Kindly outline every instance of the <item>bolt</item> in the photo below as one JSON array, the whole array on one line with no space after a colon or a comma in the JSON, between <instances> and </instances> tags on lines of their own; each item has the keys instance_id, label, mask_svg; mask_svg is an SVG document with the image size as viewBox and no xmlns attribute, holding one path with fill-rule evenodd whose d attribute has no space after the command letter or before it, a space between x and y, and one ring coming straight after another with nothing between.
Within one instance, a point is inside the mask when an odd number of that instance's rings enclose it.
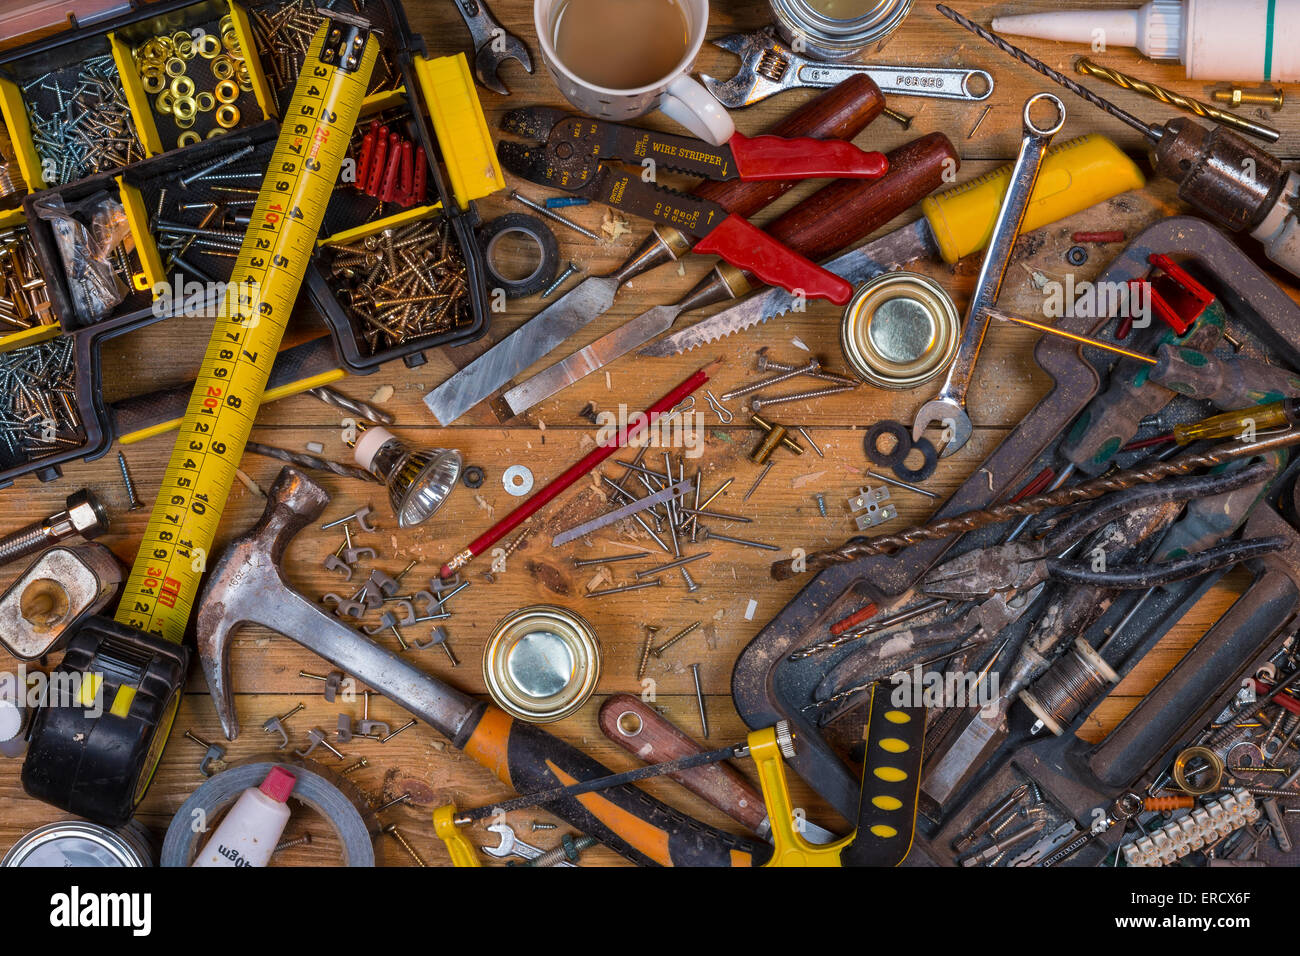
<instances>
[{"instance_id":1,"label":"bolt","mask_svg":"<svg viewBox=\"0 0 1300 956\"><path fill-rule=\"evenodd\" d=\"M1227 103L1235 107L1244 104L1258 104L1271 106L1274 112L1282 108L1284 100L1284 91L1280 89L1253 92L1234 87L1229 90L1217 90L1212 93L1213 101Z\"/></svg>"},{"instance_id":2,"label":"bolt","mask_svg":"<svg viewBox=\"0 0 1300 956\"><path fill-rule=\"evenodd\" d=\"M548 209L543 205L519 194L516 190L512 190L509 198L537 212L545 217L565 226L593 240L599 240L597 234Z\"/></svg>"},{"instance_id":3,"label":"bolt","mask_svg":"<svg viewBox=\"0 0 1300 956\"><path fill-rule=\"evenodd\" d=\"M822 518L827 518L828 516L827 508L824 493L818 493L814 495L815 502L816 501L819 513Z\"/></svg>"},{"instance_id":4,"label":"bolt","mask_svg":"<svg viewBox=\"0 0 1300 956\"><path fill-rule=\"evenodd\" d=\"M119 464L124 485L128 494L129 504L128 510L133 511L138 510L143 507L143 503L138 498L136 494L134 483L129 472L128 465L123 453L119 452L118 457Z\"/></svg>"},{"instance_id":5,"label":"bolt","mask_svg":"<svg viewBox=\"0 0 1300 956\"><path fill-rule=\"evenodd\" d=\"M566 860L576 863L582 851L593 846L598 842L595 838L585 835L580 836L575 839L566 833L560 846L546 852L534 859L523 864L528 867L552 867Z\"/></svg>"},{"instance_id":6,"label":"bolt","mask_svg":"<svg viewBox=\"0 0 1300 956\"><path fill-rule=\"evenodd\" d=\"M652 649L651 652L657 658L661 658L664 652L681 640L699 628L702 625L697 621L679 631L662 644Z\"/></svg>"},{"instance_id":7,"label":"bolt","mask_svg":"<svg viewBox=\"0 0 1300 956\"><path fill-rule=\"evenodd\" d=\"M779 375L724 393L721 397L723 401L729 401L742 396L750 394L768 386L778 384L800 375L812 374L820 370L820 363L817 358L812 358L806 366L793 368Z\"/></svg>"},{"instance_id":8,"label":"bolt","mask_svg":"<svg viewBox=\"0 0 1300 956\"><path fill-rule=\"evenodd\" d=\"M69 496L65 503L65 510L28 525L0 539L0 566L42 550L74 534L78 534L89 541L109 529L109 519L102 505L92 492L83 489Z\"/></svg>"},{"instance_id":9,"label":"bolt","mask_svg":"<svg viewBox=\"0 0 1300 956\"><path fill-rule=\"evenodd\" d=\"M382 832L393 837L414 861L418 867L427 868L427 864L415 849L398 830L395 824L389 824L382 829Z\"/></svg>"},{"instance_id":10,"label":"bolt","mask_svg":"<svg viewBox=\"0 0 1300 956\"><path fill-rule=\"evenodd\" d=\"M580 267L570 261L567 267L542 293L541 298L546 299L550 298L568 279L580 271Z\"/></svg>"},{"instance_id":11,"label":"bolt","mask_svg":"<svg viewBox=\"0 0 1300 956\"><path fill-rule=\"evenodd\" d=\"M764 398L756 397L750 400L751 409L755 412L759 412L762 408L799 401L818 399L856 389L857 385L849 385L835 386L781 396Z\"/></svg>"},{"instance_id":12,"label":"bolt","mask_svg":"<svg viewBox=\"0 0 1300 956\"><path fill-rule=\"evenodd\" d=\"M785 363L778 362L767 357L766 352L766 346L758 353L758 371L765 371L786 372L793 371L798 367ZM809 372L808 376L841 384L857 384L852 378L825 371Z\"/></svg>"}]
</instances>

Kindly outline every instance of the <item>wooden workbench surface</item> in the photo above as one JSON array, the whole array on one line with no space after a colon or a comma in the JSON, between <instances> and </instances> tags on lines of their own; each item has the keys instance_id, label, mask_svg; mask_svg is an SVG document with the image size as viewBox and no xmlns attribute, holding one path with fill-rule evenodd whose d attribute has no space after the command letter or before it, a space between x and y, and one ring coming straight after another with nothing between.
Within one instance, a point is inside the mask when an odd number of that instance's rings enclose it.
<instances>
[{"instance_id":1,"label":"wooden workbench surface","mask_svg":"<svg viewBox=\"0 0 1300 956\"><path fill-rule=\"evenodd\" d=\"M483 643L500 617L527 604L554 603L577 610L594 624L604 650L603 674L593 702L551 729L617 770L636 762L604 738L595 722L599 701L612 692L639 692L636 661L647 623L666 634L698 620L704 627L648 668L664 712L689 734L699 732L689 664L699 662L715 746L746 733L729 696L734 657L804 584L771 581L768 553L723 544L691 570L703 587L692 596L671 576L664 589L584 600L597 569L574 570L570 558L618 553L637 541L610 528L592 543L550 548L553 532L599 512L604 501L590 482L582 482L532 523L535 533L489 582L486 561L472 567L447 628L461 665L454 670L438 650L415 653L421 666L475 695L485 693L480 665ZM391 573L417 560L409 580L421 580L518 502L502 489L501 474L511 464L527 465L540 485L591 448L593 428L577 415L583 407L642 409L714 356L726 361L710 387L717 394L756 378L755 352L765 345L777 359L796 363L814 354L840 369L838 311L824 303L679 358L617 361L505 428L482 406L448 429L436 428L421 396L540 308L535 297L512 303L484 342L432 355L422 368L387 367L371 377L346 379L338 388L364 400L386 385L394 390L383 406L398 418L395 431L414 445L454 447L488 474L478 493L460 487L434 521L400 534L381 488L327 475L320 479L335 496L328 518L372 503L383 530L360 541L379 550L378 566ZM855 533L844 502L863 485L862 429L883 418L910 421L934 385L913 392L859 391L781 410L780 420L806 426L826 457L776 455L776 466L751 500L740 500L759 470L745 457L757 437L742 414L724 428L711 413L703 458L706 490L733 475L736 483L714 507L754 518L733 532L790 547L821 548ZM980 67L993 73L998 88L986 105L896 97L890 105L914 118L910 132L881 117L857 141L885 151L931 129L945 132L962 152L962 182L1013 158L1019 141L1021 106L1030 94L1055 87L919 4L879 59L887 63ZM417 726L385 745L363 740L340 749L370 764L352 777L379 800L410 791L412 803L385 812L432 865L449 862L429 823L429 810L450 800L470 807L508 796L508 789L430 730ZM298 677L300 669L323 674L329 666L282 637L252 628L239 635L232 656L242 737L227 746L232 760L271 750L261 722L302 702L307 708L289 721L299 747L312 726L333 731L340 707L323 701L318 683ZM928 487L945 496L960 484L1042 395L1048 383L1031 358L1034 335L994 324L967 405L977 430L967 447L942 463ZM1041 303L1030 272L1063 277L1072 230L1121 228L1130 234L1181 210L1168 183L1158 182L1039 232L1043 242L1022 242L1000 300L1012 311L1039 314ZM4 531L58 510L65 495L83 486L97 490L113 513L113 532L101 540L130 565L149 511L127 512L115 451L98 462L67 467L62 481L43 485L30 478L0 493ZM102 378L109 399L192 377L209 330L205 323L179 319L106 345ZM215 741L222 736L202 678L195 668L159 773L139 816L161 835L177 807L200 783L200 748L180 736L185 729ZM255 440L296 450L320 441L327 457L347 460L339 412L306 396L263 408ZM542 69L528 0L493 0L497 19L527 42L539 69L530 78L511 62L503 69L512 97L479 91L491 125L503 110L531 104L565 106ZM564 351L583 345L654 304L674 301L706 273L710 261L688 261L641 277ZM1163 652L1126 680L1101 710L1100 735L1233 599L1231 585L1216 587L1166 641ZM317 596L346 586L321 563L342 541L336 531L301 533L284 559L287 576L304 593ZM23 795L17 760L0 760L0 848L60 814ZM633 221L631 234L595 243L557 226L563 256L597 275L621 263L647 233L646 223ZM435 55L456 52L469 41L451 4L409 2L408 15ZM1059 138L1103 132L1136 157L1146 151L1136 132L1063 92L1069 119ZM124 449L143 497L151 504L173 439L163 435ZM1099 60L1202 98L1205 87L1182 79L1182 67L1153 64L1118 48ZM768 19L762 0L715 0L710 36L757 28ZM310 830L317 844L283 853L279 863L333 863L325 826L304 816L290 823L287 838ZM221 542L249 527L262 510L262 499L238 484L223 517ZM753 134L814 94L798 90L736 115L739 129ZM647 789L711 823L739 832L737 824L673 785L655 781ZM970 257L955 268L922 263L964 305L979 262ZM1291 107L1263 118L1285 132L1274 150L1288 160L1300 153L1300 124ZM960 11L985 24L996 13L1026 12L1044 3L966 0ZM1107 88L1098 90L1148 120L1166 119L1171 112L1134 94ZM1026 39L1024 46L1063 71L1083 48ZM932 505L916 494L894 490L902 521L925 520ZM267 489L281 467L277 461L248 455L242 470ZM841 823L797 780L796 802L826 826ZM733 58L706 45L699 71L730 76ZM526 811L511 817L520 836L551 847L556 833L529 833L529 823L545 815ZM1095 277L1115 248L1093 247L1077 279ZM376 852L384 865L411 864L395 842L381 837ZM517 209L503 195L478 203L484 220ZM370 715L397 725L408 718L399 708L378 699ZM601 208L569 210L577 221L598 230ZM632 579L626 564L610 566L613 585ZM821 519L812 495L824 492L832 515ZM599 848L588 855L592 864L620 862ZM778 204L782 210L814 188L809 183ZM2 569L4 586L26 566L21 562ZM987 104L993 108L973 138L966 137Z\"/></svg>"}]
</instances>

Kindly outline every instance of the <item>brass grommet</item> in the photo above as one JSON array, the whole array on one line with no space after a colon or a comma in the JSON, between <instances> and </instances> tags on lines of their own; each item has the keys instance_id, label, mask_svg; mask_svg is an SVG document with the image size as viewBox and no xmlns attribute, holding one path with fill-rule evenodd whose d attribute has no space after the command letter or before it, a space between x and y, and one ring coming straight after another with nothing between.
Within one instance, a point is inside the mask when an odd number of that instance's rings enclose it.
<instances>
[{"instance_id":1,"label":"brass grommet","mask_svg":"<svg viewBox=\"0 0 1300 956\"><path fill-rule=\"evenodd\" d=\"M235 72L234 62L224 53L212 59L211 68L213 74L216 79L221 80L229 79Z\"/></svg>"},{"instance_id":2,"label":"brass grommet","mask_svg":"<svg viewBox=\"0 0 1300 956\"><path fill-rule=\"evenodd\" d=\"M199 54L205 59L212 60L220 54L222 48L220 40L214 34L206 33L198 40L198 46Z\"/></svg>"},{"instance_id":3,"label":"brass grommet","mask_svg":"<svg viewBox=\"0 0 1300 956\"><path fill-rule=\"evenodd\" d=\"M181 133L177 139L177 146L182 148L191 145L197 144L201 139L200 135L195 131L191 129Z\"/></svg>"},{"instance_id":4,"label":"brass grommet","mask_svg":"<svg viewBox=\"0 0 1300 956\"><path fill-rule=\"evenodd\" d=\"M142 86L146 93L153 95L162 92L166 86L166 78L161 68L154 70L142 71L141 76Z\"/></svg>"},{"instance_id":5,"label":"brass grommet","mask_svg":"<svg viewBox=\"0 0 1300 956\"><path fill-rule=\"evenodd\" d=\"M215 117L218 124L222 127L228 129L235 127L239 121L240 115L238 108L230 104L224 104L216 110Z\"/></svg>"},{"instance_id":6,"label":"brass grommet","mask_svg":"<svg viewBox=\"0 0 1300 956\"><path fill-rule=\"evenodd\" d=\"M195 97L197 109L201 112L209 112L213 110L216 104L214 94L205 90L198 93Z\"/></svg>"},{"instance_id":7,"label":"brass grommet","mask_svg":"<svg viewBox=\"0 0 1300 956\"><path fill-rule=\"evenodd\" d=\"M224 104L232 104L239 98L239 92L238 87L234 81L226 79L218 83L215 88L215 97L218 102Z\"/></svg>"},{"instance_id":8,"label":"brass grommet","mask_svg":"<svg viewBox=\"0 0 1300 956\"><path fill-rule=\"evenodd\" d=\"M178 57L173 56L166 61L165 69L168 76L174 78L183 75L186 71L186 67L184 61Z\"/></svg>"},{"instance_id":9,"label":"brass grommet","mask_svg":"<svg viewBox=\"0 0 1300 956\"><path fill-rule=\"evenodd\" d=\"M179 76L172 80L169 88L173 94L178 100L183 99L193 99L193 95L195 90L195 84L192 78L185 76Z\"/></svg>"},{"instance_id":10,"label":"brass grommet","mask_svg":"<svg viewBox=\"0 0 1300 956\"><path fill-rule=\"evenodd\" d=\"M211 139L227 134L227 130L217 127L208 131L206 138Z\"/></svg>"},{"instance_id":11,"label":"brass grommet","mask_svg":"<svg viewBox=\"0 0 1300 956\"><path fill-rule=\"evenodd\" d=\"M172 114L178 122L182 120L193 120L197 111L197 104L194 96L178 96L174 101L172 105Z\"/></svg>"},{"instance_id":12,"label":"brass grommet","mask_svg":"<svg viewBox=\"0 0 1300 956\"><path fill-rule=\"evenodd\" d=\"M186 115L174 115L173 120L176 126L181 129L188 129L194 126L195 122L195 117L193 113Z\"/></svg>"},{"instance_id":13,"label":"brass grommet","mask_svg":"<svg viewBox=\"0 0 1300 956\"><path fill-rule=\"evenodd\" d=\"M155 108L158 113L165 115L170 115L173 109L174 97L170 89L165 89L155 98Z\"/></svg>"}]
</instances>

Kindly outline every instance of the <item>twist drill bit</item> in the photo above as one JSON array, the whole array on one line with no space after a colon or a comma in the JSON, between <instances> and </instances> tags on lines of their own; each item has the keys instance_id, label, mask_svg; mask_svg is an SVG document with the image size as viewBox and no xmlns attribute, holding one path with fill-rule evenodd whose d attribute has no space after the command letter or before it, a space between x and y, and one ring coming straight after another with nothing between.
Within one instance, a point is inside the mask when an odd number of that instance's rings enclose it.
<instances>
[{"instance_id":1,"label":"twist drill bit","mask_svg":"<svg viewBox=\"0 0 1300 956\"><path fill-rule=\"evenodd\" d=\"M320 386L309 390L309 394L325 403L341 409L376 424L385 425L390 425L394 423L394 417L370 404L350 397L327 386Z\"/></svg>"},{"instance_id":2,"label":"twist drill bit","mask_svg":"<svg viewBox=\"0 0 1300 956\"><path fill-rule=\"evenodd\" d=\"M1069 90L1110 115L1139 131L1153 142L1159 141L1164 134L1163 127L1147 124L1094 93L1082 85L1048 66L1041 61L958 13L945 5L936 6L940 13L988 42L1025 65Z\"/></svg>"},{"instance_id":3,"label":"twist drill bit","mask_svg":"<svg viewBox=\"0 0 1300 956\"><path fill-rule=\"evenodd\" d=\"M302 468L328 472L339 476L377 483L377 478L361 468L327 460L320 457L249 441L246 446L247 452L277 459L290 463Z\"/></svg>"},{"instance_id":4,"label":"twist drill bit","mask_svg":"<svg viewBox=\"0 0 1300 956\"><path fill-rule=\"evenodd\" d=\"M1249 443L1233 442L1205 452L1187 454L1165 461L1101 476L1074 486L1027 497L1016 503L1001 503L938 520L923 526L913 526L893 534L870 537L855 537L839 547L809 554L805 560L806 570L816 572L835 565L874 555L889 554L920 542L941 539L1016 518L1036 515L1046 510L1096 499L1106 494L1248 457L1300 444L1300 430L1290 430ZM771 575L776 580L787 580L795 575L793 559L771 564Z\"/></svg>"},{"instance_id":5,"label":"twist drill bit","mask_svg":"<svg viewBox=\"0 0 1300 956\"><path fill-rule=\"evenodd\" d=\"M1079 57L1074 64L1076 72L1109 82L1116 86L1138 93L1199 117L1215 121L1271 143L1280 139L1280 132L1272 127L1256 123L1207 103L1183 95L1169 89L1111 68L1102 66L1085 57Z\"/></svg>"}]
</instances>

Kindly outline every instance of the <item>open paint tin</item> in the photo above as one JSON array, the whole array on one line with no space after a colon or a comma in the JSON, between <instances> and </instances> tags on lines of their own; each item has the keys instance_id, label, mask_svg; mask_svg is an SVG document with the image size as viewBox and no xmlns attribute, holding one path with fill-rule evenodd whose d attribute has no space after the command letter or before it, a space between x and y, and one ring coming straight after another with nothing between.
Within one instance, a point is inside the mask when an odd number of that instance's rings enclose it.
<instances>
[{"instance_id":1,"label":"open paint tin","mask_svg":"<svg viewBox=\"0 0 1300 956\"><path fill-rule=\"evenodd\" d=\"M85 821L65 821L46 825L23 835L0 862L0 867L140 868L154 866L153 853L147 831L135 821L115 830Z\"/></svg>"},{"instance_id":2,"label":"open paint tin","mask_svg":"<svg viewBox=\"0 0 1300 956\"><path fill-rule=\"evenodd\" d=\"M943 372L955 357L961 333L961 319L952 300L938 283L925 276L904 272L890 272L879 276L859 289L846 308L841 330L841 346L846 359L856 373L865 381L883 388L908 389L923 384Z\"/></svg>"},{"instance_id":3,"label":"open paint tin","mask_svg":"<svg viewBox=\"0 0 1300 956\"><path fill-rule=\"evenodd\" d=\"M552 722L572 714L588 700L594 691L600 675L600 648L595 632L587 621L575 612L555 606L541 605L522 609L511 614L498 623L486 646L483 662L484 680L493 699L502 709L519 719L537 723Z\"/></svg>"},{"instance_id":4,"label":"open paint tin","mask_svg":"<svg viewBox=\"0 0 1300 956\"><path fill-rule=\"evenodd\" d=\"M778 33L795 50L816 59L828 61L859 61L881 49L889 37L901 24L911 10L912 0L769 0Z\"/></svg>"}]
</instances>

